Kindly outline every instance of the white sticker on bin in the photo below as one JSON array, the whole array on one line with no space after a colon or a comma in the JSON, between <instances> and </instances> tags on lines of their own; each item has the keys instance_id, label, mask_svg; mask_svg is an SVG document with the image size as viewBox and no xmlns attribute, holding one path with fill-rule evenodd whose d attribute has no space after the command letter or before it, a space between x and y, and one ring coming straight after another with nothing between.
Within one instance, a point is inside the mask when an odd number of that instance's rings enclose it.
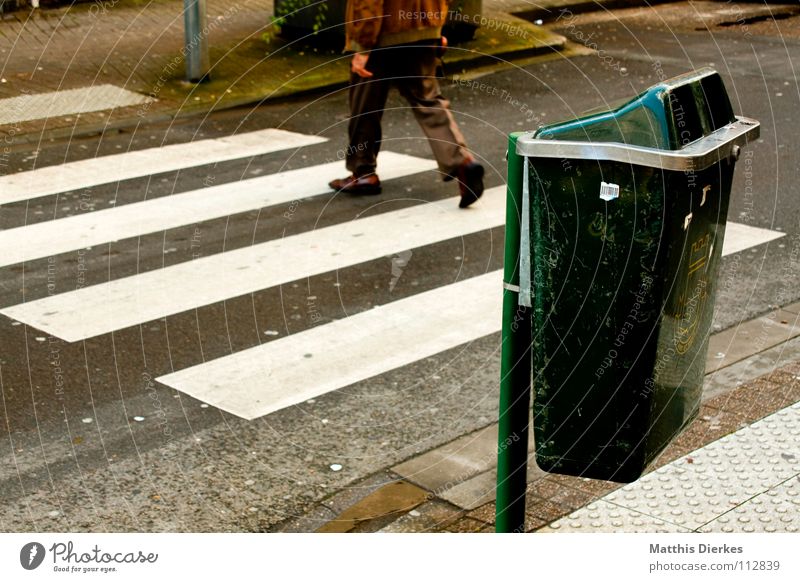
<instances>
[{"instance_id":1,"label":"white sticker on bin","mask_svg":"<svg viewBox=\"0 0 800 582\"><path fill-rule=\"evenodd\" d=\"M610 201L618 198L619 194L619 185L611 183L601 182L600 193L600 198L605 201Z\"/></svg>"}]
</instances>

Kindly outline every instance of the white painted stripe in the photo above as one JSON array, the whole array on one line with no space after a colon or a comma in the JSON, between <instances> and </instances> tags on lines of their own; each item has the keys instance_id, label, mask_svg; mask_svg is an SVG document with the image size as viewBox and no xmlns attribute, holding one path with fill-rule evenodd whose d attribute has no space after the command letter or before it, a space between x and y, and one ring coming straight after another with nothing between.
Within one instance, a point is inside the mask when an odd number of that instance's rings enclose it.
<instances>
[{"instance_id":1,"label":"white painted stripe","mask_svg":"<svg viewBox=\"0 0 800 582\"><path fill-rule=\"evenodd\" d=\"M0 204L6 204L138 177L254 156L326 142L327 138L296 133L278 129L268 129L216 139L208 139L99 157L55 166L50 166L0 177Z\"/></svg>"},{"instance_id":2,"label":"white painted stripe","mask_svg":"<svg viewBox=\"0 0 800 582\"><path fill-rule=\"evenodd\" d=\"M326 183L347 173L342 161L324 164L202 189L100 211L8 230L0 232L0 248L4 249L0 259L0 267L59 254L117 240L133 237L234 214L290 202L331 191ZM393 179L436 168L435 161L384 151L380 157L379 169L382 180Z\"/></svg>"},{"instance_id":3,"label":"white painted stripe","mask_svg":"<svg viewBox=\"0 0 800 582\"><path fill-rule=\"evenodd\" d=\"M490 273L377 307L368 311L158 378L159 382L245 419L253 419L403 366L487 335L499 329L502 307L501 270Z\"/></svg>"},{"instance_id":4,"label":"white painted stripe","mask_svg":"<svg viewBox=\"0 0 800 582\"><path fill-rule=\"evenodd\" d=\"M169 267L2 309L0 313L70 342L84 339L299 279L343 268L389 255L407 249L416 248L495 227L504 224L505 187L501 186L487 191L475 210L465 211L457 208L457 199L453 198L369 217L180 264Z\"/></svg>"},{"instance_id":5,"label":"white painted stripe","mask_svg":"<svg viewBox=\"0 0 800 582\"><path fill-rule=\"evenodd\" d=\"M733 222L727 222L722 254L724 256L732 254L783 237L787 233L760 228Z\"/></svg>"}]
</instances>

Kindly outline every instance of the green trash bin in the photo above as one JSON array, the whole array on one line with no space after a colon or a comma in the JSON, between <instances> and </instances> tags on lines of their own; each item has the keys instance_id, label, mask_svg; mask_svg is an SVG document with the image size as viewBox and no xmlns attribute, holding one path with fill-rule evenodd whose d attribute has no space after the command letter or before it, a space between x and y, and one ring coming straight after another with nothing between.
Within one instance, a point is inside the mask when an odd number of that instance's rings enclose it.
<instances>
[{"instance_id":1,"label":"green trash bin","mask_svg":"<svg viewBox=\"0 0 800 582\"><path fill-rule=\"evenodd\" d=\"M522 217L520 239L519 304L530 312L535 461L544 471L622 482L634 481L698 413L734 166L742 146L759 136L758 122L735 116L720 76L712 69L704 69L658 84L620 107L516 136L516 153L523 161Z\"/></svg>"}]
</instances>

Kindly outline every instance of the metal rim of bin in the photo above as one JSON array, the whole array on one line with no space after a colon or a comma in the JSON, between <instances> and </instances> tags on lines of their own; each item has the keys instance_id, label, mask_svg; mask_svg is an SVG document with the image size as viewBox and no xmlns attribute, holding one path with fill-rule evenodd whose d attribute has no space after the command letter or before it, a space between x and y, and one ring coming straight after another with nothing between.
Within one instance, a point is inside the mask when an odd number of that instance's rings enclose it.
<instances>
[{"instance_id":1,"label":"metal rim of bin","mask_svg":"<svg viewBox=\"0 0 800 582\"><path fill-rule=\"evenodd\" d=\"M528 213L530 196L528 179L530 158L576 159L619 162L671 171L693 172L702 170L731 157L738 159L741 147L760 136L760 122L749 118L737 117L735 121L720 128L708 135L688 144L680 150L665 150L612 142L586 142L535 138L533 133L522 134L517 140L516 153L523 158L523 178L520 241L519 306L531 308L533 293L532 282L530 276L530 238Z\"/></svg>"},{"instance_id":2,"label":"metal rim of bin","mask_svg":"<svg viewBox=\"0 0 800 582\"><path fill-rule=\"evenodd\" d=\"M736 121L716 130L712 133L689 144L679 150L666 150L608 142L586 142L535 138L533 132L521 136L517 141L516 153L521 156L539 158L564 158L620 162L672 171L700 171L728 157L738 157L739 148L760 136L760 125L758 121L743 117L736 117Z\"/></svg>"}]
</instances>

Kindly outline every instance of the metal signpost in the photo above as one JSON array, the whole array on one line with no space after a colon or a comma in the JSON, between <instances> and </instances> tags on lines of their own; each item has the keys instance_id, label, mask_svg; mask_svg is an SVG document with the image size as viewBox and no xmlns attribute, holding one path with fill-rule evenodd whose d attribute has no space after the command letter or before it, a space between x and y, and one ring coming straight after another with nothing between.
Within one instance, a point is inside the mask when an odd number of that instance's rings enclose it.
<instances>
[{"instance_id":1,"label":"metal signpost","mask_svg":"<svg viewBox=\"0 0 800 582\"><path fill-rule=\"evenodd\" d=\"M207 19L206 0L184 0L185 47L186 77L189 82L196 83L208 81L209 63L209 58L207 32Z\"/></svg>"}]
</instances>

